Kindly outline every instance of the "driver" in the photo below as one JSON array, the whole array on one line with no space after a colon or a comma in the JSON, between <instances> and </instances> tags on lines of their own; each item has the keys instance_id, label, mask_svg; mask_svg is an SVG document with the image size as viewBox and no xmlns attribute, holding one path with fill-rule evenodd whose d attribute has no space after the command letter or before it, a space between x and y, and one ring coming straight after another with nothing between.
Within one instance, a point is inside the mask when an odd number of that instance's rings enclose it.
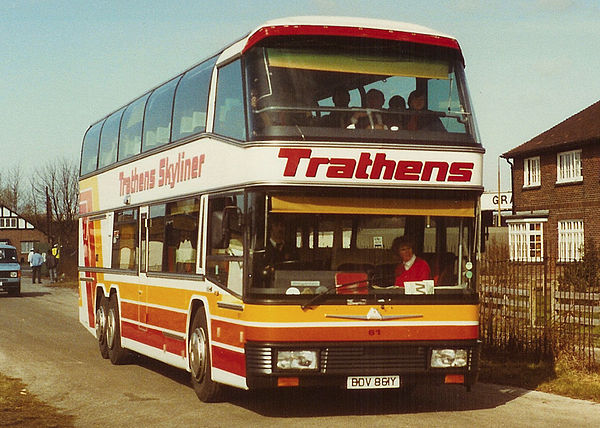
<instances>
[{"instance_id":1,"label":"driver","mask_svg":"<svg viewBox=\"0 0 600 428\"><path fill-rule=\"evenodd\" d=\"M270 230L269 237L265 251L266 265L269 266L273 266L279 263L295 259L295 248L285 240L285 225L281 218L274 218L270 223L269 232Z\"/></svg>"}]
</instances>

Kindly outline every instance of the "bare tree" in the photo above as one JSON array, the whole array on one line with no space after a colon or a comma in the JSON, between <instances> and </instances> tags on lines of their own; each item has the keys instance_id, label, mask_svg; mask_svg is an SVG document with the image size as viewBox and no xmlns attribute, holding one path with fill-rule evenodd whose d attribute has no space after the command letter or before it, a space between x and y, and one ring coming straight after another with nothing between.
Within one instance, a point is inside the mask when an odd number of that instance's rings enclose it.
<instances>
[{"instance_id":1,"label":"bare tree","mask_svg":"<svg viewBox=\"0 0 600 428\"><path fill-rule=\"evenodd\" d=\"M14 211L19 212L22 207L20 204L21 203L22 171L18 166L14 166L5 170L4 174L0 175L0 203Z\"/></svg>"}]
</instances>

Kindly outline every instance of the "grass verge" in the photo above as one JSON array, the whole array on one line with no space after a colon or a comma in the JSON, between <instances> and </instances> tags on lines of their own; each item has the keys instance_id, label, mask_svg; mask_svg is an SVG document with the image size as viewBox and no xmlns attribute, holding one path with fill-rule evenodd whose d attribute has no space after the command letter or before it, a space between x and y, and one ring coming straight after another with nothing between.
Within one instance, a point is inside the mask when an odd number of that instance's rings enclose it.
<instances>
[{"instance_id":1,"label":"grass verge","mask_svg":"<svg viewBox=\"0 0 600 428\"><path fill-rule=\"evenodd\" d=\"M529 361L525 359L518 359L513 355L503 354L505 355L484 355L481 360L479 378L480 382L508 385L580 399L588 400L600 403L600 367L593 371L582 370L580 365L573 359L563 356L559 357L555 362L547 361Z\"/></svg>"},{"instance_id":2,"label":"grass verge","mask_svg":"<svg viewBox=\"0 0 600 428\"><path fill-rule=\"evenodd\" d=\"M74 417L63 413L54 407L47 404L38 399L36 396L29 392L25 385L18 379L8 377L0 373L0 426L31 427L74 427Z\"/></svg>"}]
</instances>

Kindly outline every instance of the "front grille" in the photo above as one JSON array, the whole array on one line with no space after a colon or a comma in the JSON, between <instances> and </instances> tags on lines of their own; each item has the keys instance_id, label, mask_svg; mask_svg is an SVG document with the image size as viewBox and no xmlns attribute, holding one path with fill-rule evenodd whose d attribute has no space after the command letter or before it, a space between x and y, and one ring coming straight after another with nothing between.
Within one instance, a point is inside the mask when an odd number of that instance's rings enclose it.
<instances>
[{"instance_id":1,"label":"front grille","mask_svg":"<svg viewBox=\"0 0 600 428\"><path fill-rule=\"evenodd\" d=\"M426 348L421 346L401 346L397 345L379 346L363 346L345 346L325 348L321 355L321 371L328 374L377 373L419 371L426 369Z\"/></svg>"},{"instance_id":2,"label":"front grille","mask_svg":"<svg viewBox=\"0 0 600 428\"><path fill-rule=\"evenodd\" d=\"M318 349L320 353L320 373L333 375L372 374L421 372L427 369L427 360L428 350L426 346L399 344L349 344L340 346L309 344L304 344L301 349ZM293 350L295 346L273 346L252 344L248 343L246 347L246 361L248 373L257 374L273 374L275 356L278 349Z\"/></svg>"}]
</instances>

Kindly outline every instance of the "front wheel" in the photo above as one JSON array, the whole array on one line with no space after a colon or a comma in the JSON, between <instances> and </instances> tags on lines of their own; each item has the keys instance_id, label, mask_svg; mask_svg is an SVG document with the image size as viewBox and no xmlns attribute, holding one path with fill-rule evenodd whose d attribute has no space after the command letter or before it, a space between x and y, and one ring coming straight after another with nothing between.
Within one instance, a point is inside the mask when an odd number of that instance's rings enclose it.
<instances>
[{"instance_id":1,"label":"front wheel","mask_svg":"<svg viewBox=\"0 0 600 428\"><path fill-rule=\"evenodd\" d=\"M195 391L199 399L204 402L217 402L222 400L223 396L223 386L211 380L211 366L210 347L206 317L202 307L196 313L193 320L189 341L189 361L191 372L191 380Z\"/></svg>"},{"instance_id":2,"label":"front wheel","mask_svg":"<svg viewBox=\"0 0 600 428\"><path fill-rule=\"evenodd\" d=\"M116 294L111 295L109 300L107 317L106 322L106 338L108 350L108 354L111 362L116 365L122 364L126 362L129 354L128 351L121 346L120 320L118 303Z\"/></svg>"}]
</instances>

